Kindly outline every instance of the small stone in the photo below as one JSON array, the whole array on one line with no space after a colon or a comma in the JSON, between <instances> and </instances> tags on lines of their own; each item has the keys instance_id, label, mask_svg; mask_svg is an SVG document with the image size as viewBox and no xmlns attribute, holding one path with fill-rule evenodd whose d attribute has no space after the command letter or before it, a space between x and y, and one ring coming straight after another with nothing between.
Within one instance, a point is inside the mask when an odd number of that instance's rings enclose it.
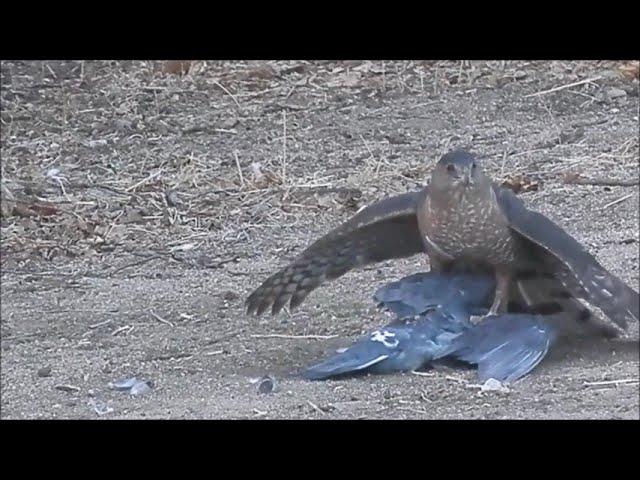
<instances>
[{"instance_id":1,"label":"small stone","mask_svg":"<svg viewBox=\"0 0 640 480\"><path fill-rule=\"evenodd\" d=\"M123 132L129 131L133 129L133 122L129 120L123 119L119 119L115 121L115 126L116 130Z\"/></svg>"},{"instance_id":2,"label":"small stone","mask_svg":"<svg viewBox=\"0 0 640 480\"><path fill-rule=\"evenodd\" d=\"M584 137L584 128L578 128L576 129L569 129L563 130L560 134L560 142L563 144L575 143Z\"/></svg>"},{"instance_id":3,"label":"small stone","mask_svg":"<svg viewBox=\"0 0 640 480\"><path fill-rule=\"evenodd\" d=\"M608 98L613 99L621 98L626 96L627 92L626 91L619 88L612 87L607 90L607 94Z\"/></svg>"},{"instance_id":4,"label":"small stone","mask_svg":"<svg viewBox=\"0 0 640 480\"><path fill-rule=\"evenodd\" d=\"M228 290L224 292L223 295L224 300L231 301L238 299L239 297L238 293L230 290Z\"/></svg>"},{"instance_id":5,"label":"small stone","mask_svg":"<svg viewBox=\"0 0 640 480\"><path fill-rule=\"evenodd\" d=\"M142 381L140 381L133 385L129 392L131 396L141 396L151 391L151 384L148 382Z\"/></svg>"},{"instance_id":6,"label":"small stone","mask_svg":"<svg viewBox=\"0 0 640 480\"><path fill-rule=\"evenodd\" d=\"M38 369L37 373L38 377L44 378L45 377L49 377L51 374L52 370L50 366L46 366L39 369Z\"/></svg>"},{"instance_id":7,"label":"small stone","mask_svg":"<svg viewBox=\"0 0 640 480\"><path fill-rule=\"evenodd\" d=\"M79 387L71 385L57 385L54 387L58 390L69 393L76 393L80 391L81 390Z\"/></svg>"},{"instance_id":8,"label":"small stone","mask_svg":"<svg viewBox=\"0 0 640 480\"><path fill-rule=\"evenodd\" d=\"M239 122L240 121L236 118L229 118L222 122L221 128L226 129L230 129L236 126Z\"/></svg>"},{"instance_id":9,"label":"small stone","mask_svg":"<svg viewBox=\"0 0 640 480\"><path fill-rule=\"evenodd\" d=\"M272 393L276 391L277 385L276 380L272 377L267 375L261 379L258 388L258 392L263 394L267 394Z\"/></svg>"},{"instance_id":10,"label":"small stone","mask_svg":"<svg viewBox=\"0 0 640 480\"><path fill-rule=\"evenodd\" d=\"M527 73L525 71L519 70L515 72L514 72L513 76L516 80L520 80L525 78L527 77Z\"/></svg>"},{"instance_id":11,"label":"small stone","mask_svg":"<svg viewBox=\"0 0 640 480\"><path fill-rule=\"evenodd\" d=\"M96 140L90 140L88 143L89 148L93 148L92 149L104 146L107 146L108 143L106 139L100 139Z\"/></svg>"},{"instance_id":12,"label":"small stone","mask_svg":"<svg viewBox=\"0 0 640 480\"><path fill-rule=\"evenodd\" d=\"M153 382L149 381L144 381L140 380L135 377L124 379L113 382L109 382L108 386L112 389L123 392L127 392L133 396L140 396L145 394L149 392L153 386Z\"/></svg>"},{"instance_id":13,"label":"small stone","mask_svg":"<svg viewBox=\"0 0 640 480\"><path fill-rule=\"evenodd\" d=\"M132 377L130 378L124 379L109 383L108 385L111 389L119 391L130 391L138 381L136 377Z\"/></svg>"},{"instance_id":14,"label":"small stone","mask_svg":"<svg viewBox=\"0 0 640 480\"><path fill-rule=\"evenodd\" d=\"M173 190L169 189L165 191L165 196L167 203L170 207L174 207L180 204L181 203L177 193Z\"/></svg>"},{"instance_id":15,"label":"small stone","mask_svg":"<svg viewBox=\"0 0 640 480\"><path fill-rule=\"evenodd\" d=\"M92 408L95 413L100 416L110 413L114 411L111 407L107 406L105 402L100 400L92 399L88 403L89 407Z\"/></svg>"},{"instance_id":16,"label":"small stone","mask_svg":"<svg viewBox=\"0 0 640 480\"><path fill-rule=\"evenodd\" d=\"M498 380L493 378L489 378L481 387L481 392L490 391L496 391L506 393L510 391L503 383Z\"/></svg>"}]
</instances>

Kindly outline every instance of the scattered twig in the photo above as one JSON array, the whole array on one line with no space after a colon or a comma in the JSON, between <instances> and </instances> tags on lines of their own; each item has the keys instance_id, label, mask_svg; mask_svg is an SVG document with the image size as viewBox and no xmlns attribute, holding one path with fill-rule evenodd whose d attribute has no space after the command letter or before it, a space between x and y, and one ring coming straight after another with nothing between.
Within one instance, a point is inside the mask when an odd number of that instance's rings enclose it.
<instances>
[{"instance_id":1,"label":"scattered twig","mask_svg":"<svg viewBox=\"0 0 640 480\"><path fill-rule=\"evenodd\" d=\"M174 353L170 353L162 354L155 356L150 356L145 359L147 361L161 361L176 360L189 359L194 357L195 353L191 352L176 352Z\"/></svg>"},{"instance_id":2,"label":"scattered twig","mask_svg":"<svg viewBox=\"0 0 640 480\"><path fill-rule=\"evenodd\" d=\"M225 87L221 84L215 80L212 80L212 84L213 83L221 89L228 95L229 95L236 105L241 112L242 108L237 100L233 94Z\"/></svg>"},{"instance_id":3,"label":"scattered twig","mask_svg":"<svg viewBox=\"0 0 640 480\"><path fill-rule=\"evenodd\" d=\"M609 203L603 206L603 209L605 209L612 206L622 202L632 197L635 194L629 194L627 195Z\"/></svg>"},{"instance_id":4,"label":"scattered twig","mask_svg":"<svg viewBox=\"0 0 640 480\"><path fill-rule=\"evenodd\" d=\"M594 77L591 78L556 87L546 90L537 92L532 94L526 95L522 98L527 98L532 97L539 96L559 91L584 84L594 82L601 79L601 77Z\"/></svg>"},{"instance_id":5,"label":"scattered twig","mask_svg":"<svg viewBox=\"0 0 640 480\"><path fill-rule=\"evenodd\" d=\"M216 344L234 337L244 332L244 329L240 329L228 333L210 341L206 343L209 345Z\"/></svg>"},{"instance_id":6,"label":"scattered twig","mask_svg":"<svg viewBox=\"0 0 640 480\"><path fill-rule=\"evenodd\" d=\"M164 257L161 255L153 255L151 256L138 261L127 264L116 269L111 272L110 275L113 275L125 269L141 265L150 261Z\"/></svg>"},{"instance_id":7,"label":"scattered twig","mask_svg":"<svg viewBox=\"0 0 640 480\"><path fill-rule=\"evenodd\" d=\"M320 413L320 414L325 415L325 412L315 404L309 400L307 400L307 403L315 410Z\"/></svg>"},{"instance_id":8,"label":"scattered twig","mask_svg":"<svg viewBox=\"0 0 640 480\"><path fill-rule=\"evenodd\" d=\"M127 326L122 326L113 331L111 335L114 336L116 336L126 331L126 333L130 333L135 327L126 325Z\"/></svg>"},{"instance_id":9,"label":"scattered twig","mask_svg":"<svg viewBox=\"0 0 640 480\"><path fill-rule=\"evenodd\" d=\"M56 384L55 389L66 392L67 393L76 393L81 391L80 387L79 387L72 385L57 385Z\"/></svg>"},{"instance_id":10,"label":"scattered twig","mask_svg":"<svg viewBox=\"0 0 640 480\"><path fill-rule=\"evenodd\" d=\"M94 324L88 326L89 329L95 329L108 324L112 322L114 320L112 319L107 319L107 320Z\"/></svg>"},{"instance_id":11,"label":"scattered twig","mask_svg":"<svg viewBox=\"0 0 640 480\"><path fill-rule=\"evenodd\" d=\"M371 159L375 161L375 157L372 150L369 145L368 143L362 134L359 134L360 137L365 147L368 151L370 155Z\"/></svg>"},{"instance_id":12,"label":"scattered twig","mask_svg":"<svg viewBox=\"0 0 640 480\"><path fill-rule=\"evenodd\" d=\"M241 168L237 151L234 151L234 155L235 161L237 168L241 185L241 189L245 187L245 184Z\"/></svg>"},{"instance_id":13,"label":"scattered twig","mask_svg":"<svg viewBox=\"0 0 640 480\"><path fill-rule=\"evenodd\" d=\"M636 186L640 185L640 179L632 180L597 179L582 178L575 175L566 175L564 181L565 184L585 185L596 186L614 186L629 187Z\"/></svg>"},{"instance_id":14,"label":"scattered twig","mask_svg":"<svg viewBox=\"0 0 640 480\"><path fill-rule=\"evenodd\" d=\"M465 379L451 376L446 376L445 379L457 382L458 383L462 383L466 384L469 382Z\"/></svg>"},{"instance_id":15,"label":"scattered twig","mask_svg":"<svg viewBox=\"0 0 640 480\"><path fill-rule=\"evenodd\" d=\"M286 165L287 155L286 144L287 146L286 139L287 134L286 115L286 110L282 109L283 123L283 148L282 171L281 175L282 179L282 183L285 184L286 182Z\"/></svg>"},{"instance_id":16,"label":"scattered twig","mask_svg":"<svg viewBox=\"0 0 640 480\"><path fill-rule=\"evenodd\" d=\"M165 319L164 319L152 311L150 309L148 313L157 320L163 323L172 327L176 326L171 322Z\"/></svg>"},{"instance_id":17,"label":"scattered twig","mask_svg":"<svg viewBox=\"0 0 640 480\"><path fill-rule=\"evenodd\" d=\"M410 407L400 407L396 408L399 410L408 411L415 413L417 413L423 415L427 415L430 413L427 411L422 409L418 409Z\"/></svg>"},{"instance_id":18,"label":"scattered twig","mask_svg":"<svg viewBox=\"0 0 640 480\"><path fill-rule=\"evenodd\" d=\"M414 371L409 372L414 375L426 377L432 377L437 376L435 375L437 374L433 373L426 372Z\"/></svg>"},{"instance_id":19,"label":"scattered twig","mask_svg":"<svg viewBox=\"0 0 640 480\"><path fill-rule=\"evenodd\" d=\"M157 177L158 176L163 173L163 169L161 169L153 173L144 179L136 183L125 189L126 193L136 189L138 187Z\"/></svg>"},{"instance_id":20,"label":"scattered twig","mask_svg":"<svg viewBox=\"0 0 640 480\"><path fill-rule=\"evenodd\" d=\"M338 335L294 335L272 334L254 334L250 336L253 338L272 338L295 339L329 339L338 337Z\"/></svg>"},{"instance_id":21,"label":"scattered twig","mask_svg":"<svg viewBox=\"0 0 640 480\"><path fill-rule=\"evenodd\" d=\"M592 386L615 385L636 384L640 383L640 379L620 379L618 380L603 381L591 382L584 382L583 385L588 386Z\"/></svg>"},{"instance_id":22,"label":"scattered twig","mask_svg":"<svg viewBox=\"0 0 640 480\"><path fill-rule=\"evenodd\" d=\"M217 351L204 352L203 355L207 356L211 356L220 354L224 353L224 350L215 350Z\"/></svg>"}]
</instances>

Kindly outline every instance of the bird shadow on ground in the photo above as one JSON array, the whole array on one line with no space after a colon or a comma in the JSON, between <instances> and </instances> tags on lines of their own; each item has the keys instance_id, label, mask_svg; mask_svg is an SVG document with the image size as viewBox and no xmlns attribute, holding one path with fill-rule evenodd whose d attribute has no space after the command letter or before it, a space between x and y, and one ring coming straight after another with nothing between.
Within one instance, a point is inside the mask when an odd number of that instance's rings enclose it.
<instances>
[{"instance_id":1,"label":"bird shadow on ground","mask_svg":"<svg viewBox=\"0 0 640 480\"><path fill-rule=\"evenodd\" d=\"M589 338L581 339L572 338L559 341L549 354L545 362L552 363L560 363L572 358L605 363L615 363L621 361L638 361L640 357L640 342L636 339L622 338L609 340L607 339Z\"/></svg>"}]
</instances>

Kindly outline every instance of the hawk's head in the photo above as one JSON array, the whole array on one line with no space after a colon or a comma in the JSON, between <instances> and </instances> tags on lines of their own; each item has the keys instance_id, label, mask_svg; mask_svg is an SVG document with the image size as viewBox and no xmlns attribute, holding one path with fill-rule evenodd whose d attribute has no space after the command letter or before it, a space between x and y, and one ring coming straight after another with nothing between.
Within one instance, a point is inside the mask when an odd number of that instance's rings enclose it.
<instances>
[{"instance_id":1,"label":"hawk's head","mask_svg":"<svg viewBox=\"0 0 640 480\"><path fill-rule=\"evenodd\" d=\"M446 154L437 162L432 178L432 183L436 189L472 189L482 187L486 184L486 178L482 171L476 158L471 154L465 151L457 150Z\"/></svg>"}]
</instances>

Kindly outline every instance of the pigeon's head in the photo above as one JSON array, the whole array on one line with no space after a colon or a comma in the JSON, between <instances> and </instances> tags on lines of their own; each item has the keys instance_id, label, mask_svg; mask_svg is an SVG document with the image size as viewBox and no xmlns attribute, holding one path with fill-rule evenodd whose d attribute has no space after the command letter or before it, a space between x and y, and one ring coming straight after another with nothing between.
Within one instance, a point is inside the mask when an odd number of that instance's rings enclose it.
<instances>
[{"instance_id":1,"label":"pigeon's head","mask_svg":"<svg viewBox=\"0 0 640 480\"><path fill-rule=\"evenodd\" d=\"M478 161L473 155L465 151L457 150L446 154L437 162L433 175L433 183L440 188L474 188L484 184L485 177Z\"/></svg>"}]
</instances>

